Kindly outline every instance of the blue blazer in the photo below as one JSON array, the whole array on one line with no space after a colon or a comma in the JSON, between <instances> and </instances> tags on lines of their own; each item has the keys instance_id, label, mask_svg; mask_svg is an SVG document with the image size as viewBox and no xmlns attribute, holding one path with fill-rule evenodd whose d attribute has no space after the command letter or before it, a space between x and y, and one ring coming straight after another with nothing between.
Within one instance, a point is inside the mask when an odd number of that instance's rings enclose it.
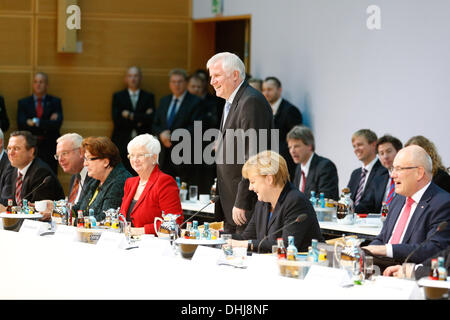
<instances>
[{"instance_id":1,"label":"blue blazer","mask_svg":"<svg viewBox=\"0 0 450 320\"><path fill-rule=\"evenodd\" d=\"M387 170L386 172L380 175L375 177L372 182L368 189L364 194L359 204L355 208L355 213L380 213L386 190L386 187L389 180L389 174Z\"/></svg>"},{"instance_id":2,"label":"blue blazer","mask_svg":"<svg viewBox=\"0 0 450 320\"><path fill-rule=\"evenodd\" d=\"M433 233L441 222L450 220L450 194L439 187L432 182L423 195L417 206L403 238L402 243L392 245L393 249L393 259L402 261L428 237ZM446 249L450 242L450 225L446 229L436 234L420 249L408 260L415 263L420 263L440 251ZM382 229L380 233L371 243L371 245L380 245L387 244L392 234L394 227L406 200L405 196L397 195L392 201L389 212Z\"/></svg>"}]
</instances>

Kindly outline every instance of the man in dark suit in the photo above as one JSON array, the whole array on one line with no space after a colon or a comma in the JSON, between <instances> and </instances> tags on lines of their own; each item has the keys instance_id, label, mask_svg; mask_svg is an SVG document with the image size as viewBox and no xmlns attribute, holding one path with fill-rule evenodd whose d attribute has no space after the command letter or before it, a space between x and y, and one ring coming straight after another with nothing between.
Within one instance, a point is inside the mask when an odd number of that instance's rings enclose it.
<instances>
[{"instance_id":1,"label":"man in dark suit","mask_svg":"<svg viewBox=\"0 0 450 320\"><path fill-rule=\"evenodd\" d=\"M217 188L221 199L215 205L215 219L224 220L224 232L229 233L241 233L250 219L256 200L255 194L248 189L249 185L248 179L242 178L241 170L244 163L250 156L266 149L270 149L270 138L274 127L272 111L267 101L261 93L252 87L245 81L245 67L242 61L236 55L227 52L216 54L207 63L211 78L211 84L216 91L216 95L226 100L221 122L221 128L216 147ZM244 136L248 134L254 133L255 141Z\"/></svg>"},{"instance_id":2,"label":"man in dark suit","mask_svg":"<svg viewBox=\"0 0 450 320\"><path fill-rule=\"evenodd\" d=\"M159 161L160 167L162 171L174 177L180 177L182 181L186 181L190 185L192 180L192 173L190 170L192 163L192 156L189 160L183 161L181 165L176 165L173 160L178 157L185 158L184 149L182 150L183 154L176 153L172 155L172 151L178 144L183 142L183 140L176 142L171 140L173 132L178 129L186 129L193 138L194 130L194 121L200 120L202 112L202 106L200 98L187 92L187 75L184 69L174 69L169 74L169 87L172 93L160 99L159 107L156 112L153 124L153 134L159 138L162 146ZM189 148L193 147L189 144ZM193 145L193 139L191 141Z\"/></svg>"},{"instance_id":3,"label":"man in dark suit","mask_svg":"<svg viewBox=\"0 0 450 320\"><path fill-rule=\"evenodd\" d=\"M376 148L379 159L381 163L387 170L386 172L374 178L373 182L365 193L359 204L355 208L355 212L360 213L380 213L384 202L388 208L393 199L396 195L395 188L393 180L390 176L390 171L392 170L393 162L398 151L402 148L402 144L400 140L390 135L385 135L377 140Z\"/></svg>"},{"instance_id":4,"label":"man in dark suit","mask_svg":"<svg viewBox=\"0 0 450 320\"><path fill-rule=\"evenodd\" d=\"M0 128L3 132L7 132L7 131L9 128L10 124L9 119L7 113L7 111L5 106L4 99L1 95L0 98Z\"/></svg>"},{"instance_id":5,"label":"man in dark suit","mask_svg":"<svg viewBox=\"0 0 450 320\"><path fill-rule=\"evenodd\" d=\"M154 94L141 89L142 74L140 68L133 66L128 69L125 78L125 82L128 88L115 93L114 92L112 104L112 117L114 126L111 140L115 143L119 150L122 161L126 168L129 172L135 174L134 170L131 167L128 158L127 146L130 140L138 135L152 132L152 125L155 109Z\"/></svg>"},{"instance_id":6,"label":"man in dark suit","mask_svg":"<svg viewBox=\"0 0 450 320\"><path fill-rule=\"evenodd\" d=\"M10 187L10 182L9 175L10 175L14 168L10 165L10 162L7 153L4 148L4 135L2 130L0 128L0 145L1 149L0 154L0 197L5 193L3 192L8 192L8 191Z\"/></svg>"},{"instance_id":7,"label":"man in dark suit","mask_svg":"<svg viewBox=\"0 0 450 320\"><path fill-rule=\"evenodd\" d=\"M10 176L10 190L4 199L2 194L0 210L5 211L8 199L13 199L14 205L22 205L22 201L25 199L32 203L41 200L57 200L64 199L64 194L63 189L57 178L48 165L36 156L37 138L27 131L16 131L11 134L8 144L8 155L11 165L14 169ZM10 219L8 218L4 220L4 227L11 230L18 230L22 223L22 219ZM50 214L44 216L41 220L49 220ZM44 181L48 176L50 180Z\"/></svg>"},{"instance_id":8,"label":"man in dark suit","mask_svg":"<svg viewBox=\"0 0 450 320\"><path fill-rule=\"evenodd\" d=\"M418 146L411 146L401 149L395 158L391 175L395 183L395 190L397 194L392 203L380 234L364 249L376 256L393 258L393 264L401 263L413 250L418 249L410 258L410 262L419 263L438 252L446 248L450 243L450 227L436 234L419 249L419 245L435 232L438 225L442 222L450 220L450 194L440 188L432 182L432 163L431 159L424 149Z\"/></svg>"},{"instance_id":9,"label":"man in dark suit","mask_svg":"<svg viewBox=\"0 0 450 320\"><path fill-rule=\"evenodd\" d=\"M289 147L289 151L293 161L297 166L293 183L301 191L309 198L312 190L316 192L317 197L320 193L324 193L325 198L337 200L339 198L338 177L336 166L332 161L315 153L315 140L312 132L307 126L295 126L287 133L287 143Z\"/></svg>"},{"instance_id":10,"label":"man in dark suit","mask_svg":"<svg viewBox=\"0 0 450 320\"><path fill-rule=\"evenodd\" d=\"M363 166L353 171L348 184L348 188L350 188L351 198L354 202L354 205L357 206L373 182L374 178L387 172L387 168L384 168L376 156L376 149L377 135L372 131L368 129L360 129L352 135L352 144L354 152L358 159L358 160L362 162Z\"/></svg>"},{"instance_id":11,"label":"man in dark suit","mask_svg":"<svg viewBox=\"0 0 450 320\"><path fill-rule=\"evenodd\" d=\"M285 99L281 97L282 93L282 86L280 80L277 78L272 76L265 79L262 85L262 92L271 106L273 111L275 129L279 129L279 149L280 153L285 159L287 163L290 175L291 181L294 179L295 175L296 165L290 155L286 139L287 134L294 126L302 124L302 115L298 108Z\"/></svg>"},{"instance_id":12,"label":"man in dark suit","mask_svg":"<svg viewBox=\"0 0 450 320\"><path fill-rule=\"evenodd\" d=\"M54 158L56 147L56 140L60 134L60 130L63 120L63 115L61 103L61 99L51 95L47 94L48 82L48 77L45 73L39 72L35 75L33 82L33 95L22 99L18 101L17 121L18 125L18 130L24 130L29 131L37 137L37 148L38 152L37 156L47 163L56 175L57 173L57 162Z\"/></svg>"},{"instance_id":13,"label":"man in dark suit","mask_svg":"<svg viewBox=\"0 0 450 320\"><path fill-rule=\"evenodd\" d=\"M67 196L69 202L73 204L77 203L85 190L88 183L93 179L87 175L87 169L84 165L84 151L82 144L83 139L79 134L73 133L69 133L58 138L57 143L56 155L55 156L64 172L72 175Z\"/></svg>"}]
</instances>

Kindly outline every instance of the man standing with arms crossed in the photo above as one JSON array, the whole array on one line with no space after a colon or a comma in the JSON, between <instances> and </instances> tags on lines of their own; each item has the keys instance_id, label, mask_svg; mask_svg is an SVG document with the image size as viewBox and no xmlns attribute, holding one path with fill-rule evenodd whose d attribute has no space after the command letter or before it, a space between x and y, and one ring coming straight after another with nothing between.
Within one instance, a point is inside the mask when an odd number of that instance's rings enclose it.
<instances>
[{"instance_id":1,"label":"man standing with arms crossed","mask_svg":"<svg viewBox=\"0 0 450 320\"><path fill-rule=\"evenodd\" d=\"M242 178L242 166L251 155L250 150L256 147L244 142L244 150L237 150L239 137L236 137L236 131L242 129L244 133L251 129L255 131L258 138L261 129L265 129L267 134L267 141L258 141L258 147L270 149L270 137L274 126L272 109L262 94L248 84L245 80L245 66L239 57L231 53L225 52L214 55L206 64L211 76L211 84L214 88L217 96L226 100L220 125L220 141L215 152L223 157L221 163L216 163L217 169L218 192L221 199L215 204L215 218L224 220L224 233L242 233L251 217L254 206L257 199L256 194L249 190L249 180ZM229 163L226 158L225 153L234 150L234 160ZM244 161L236 161L240 153L244 153ZM235 132L231 137L226 132ZM260 152L264 149L255 151Z\"/></svg>"}]
</instances>

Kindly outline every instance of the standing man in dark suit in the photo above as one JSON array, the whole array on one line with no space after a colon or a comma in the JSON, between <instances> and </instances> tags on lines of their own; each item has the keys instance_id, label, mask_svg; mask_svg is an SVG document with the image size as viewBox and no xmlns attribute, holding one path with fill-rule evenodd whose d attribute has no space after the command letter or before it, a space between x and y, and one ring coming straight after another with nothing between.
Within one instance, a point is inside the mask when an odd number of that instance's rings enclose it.
<instances>
[{"instance_id":1,"label":"standing man in dark suit","mask_svg":"<svg viewBox=\"0 0 450 320\"><path fill-rule=\"evenodd\" d=\"M396 195L394 182L390 175L395 157L399 150L402 149L402 142L398 139L390 135L385 135L378 139L376 146L377 153L382 165L388 170L386 172L374 178L373 182L358 205L355 208L355 212L360 213L380 213L384 202L388 207Z\"/></svg>"},{"instance_id":2,"label":"standing man in dark suit","mask_svg":"<svg viewBox=\"0 0 450 320\"><path fill-rule=\"evenodd\" d=\"M277 78L272 76L265 79L262 85L262 92L271 106L273 111L275 128L279 130L279 147L280 153L285 159L287 163L290 175L291 181L295 178L295 173L296 165L290 155L286 139L287 134L294 126L302 124L302 115L298 108L285 99L281 97L282 93L282 86L280 80Z\"/></svg>"},{"instance_id":3,"label":"standing man in dark suit","mask_svg":"<svg viewBox=\"0 0 450 320\"><path fill-rule=\"evenodd\" d=\"M9 198L13 199L14 205L21 205L24 198L31 203L40 200L57 200L64 199L64 194L63 189L56 176L47 164L36 156L37 138L27 131L16 131L11 134L8 144L8 155L11 165L14 169L10 176L10 190L6 197L1 199L0 211L5 211L5 207ZM9 218L4 220L4 227L11 230L18 230L22 223L22 219L11 219L11 222ZM44 216L41 220L49 220L50 214ZM51 177L49 181L44 181L47 177Z\"/></svg>"},{"instance_id":4,"label":"standing man in dark suit","mask_svg":"<svg viewBox=\"0 0 450 320\"><path fill-rule=\"evenodd\" d=\"M287 135L287 143L289 147L289 151L293 161L297 166L293 183L309 199L311 191L315 191L317 197L320 193L324 193L325 198L337 200L339 198L338 179L338 175L336 167L334 163L328 159L320 156L315 153L315 140L312 132L307 126L296 126L291 129Z\"/></svg>"},{"instance_id":5,"label":"standing man in dark suit","mask_svg":"<svg viewBox=\"0 0 450 320\"><path fill-rule=\"evenodd\" d=\"M57 149L55 156L64 172L72 175L69 186L68 196L68 201L73 204L77 203L86 188L87 184L94 179L87 175L87 169L84 165L84 155L85 153L82 144L83 139L79 134L73 133L68 133L57 139Z\"/></svg>"},{"instance_id":6,"label":"standing man in dark suit","mask_svg":"<svg viewBox=\"0 0 450 320\"><path fill-rule=\"evenodd\" d=\"M432 182L432 162L430 157L423 148L416 146L408 146L399 151L395 158L391 175L394 180L397 195L394 199L380 234L365 249L370 251L373 255L392 258L397 262L392 264L401 263L413 250L418 249L410 258L410 262L419 263L450 245L450 227L448 226L442 231L437 233L418 250L419 245L435 232L438 225L442 222L450 220L450 194L440 188Z\"/></svg>"},{"instance_id":7,"label":"standing man in dark suit","mask_svg":"<svg viewBox=\"0 0 450 320\"><path fill-rule=\"evenodd\" d=\"M174 164L172 157L184 156L177 154L172 156L172 150L183 141L176 142L171 140L172 134L176 129L187 129L193 138L194 128L194 121L199 120L202 113L202 106L200 98L189 93L187 89L187 75L185 70L181 69L173 69L169 74L169 87L172 93L162 98L161 99L153 123L153 134L158 137L162 145L159 161L161 170L165 173L174 177L179 176L181 180L190 183L193 177L189 170L192 163L183 163L179 165Z\"/></svg>"},{"instance_id":8,"label":"standing man in dark suit","mask_svg":"<svg viewBox=\"0 0 450 320\"><path fill-rule=\"evenodd\" d=\"M351 197L354 202L355 207L357 206L373 182L374 178L387 172L387 169L382 166L376 155L376 149L377 135L372 131L368 129L360 129L352 135L352 144L354 152L358 159L363 164L361 168L355 169L352 173L348 185L351 193Z\"/></svg>"},{"instance_id":9,"label":"standing man in dark suit","mask_svg":"<svg viewBox=\"0 0 450 320\"><path fill-rule=\"evenodd\" d=\"M61 103L61 99L51 95L47 94L48 84L48 75L42 72L37 72L32 83L33 95L19 100L17 114L18 130L24 130L29 131L37 137L37 145L38 157L48 164L55 174L57 174L57 162L54 158L56 147L56 140L60 135L60 130L63 120L63 115Z\"/></svg>"},{"instance_id":10,"label":"standing man in dark suit","mask_svg":"<svg viewBox=\"0 0 450 320\"><path fill-rule=\"evenodd\" d=\"M128 88L115 93L114 92L112 104L112 117L114 126L112 136L112 140L118 147L123 164L130 173L135 174L131 166L127 157L127 145L129 141L138 135L152 132L152 126L155 109L154 94L141 89L142 74L140 68L133 66L128 69L125 78L125 82Z\"/></svg>"},{"instance_id":11,"label":"standing man in dark suit","mask_svg":"<svg viewBox=\"0 0 450 320\"><path fill-rule=\"evenodd\" d=\"M0 98L0 128L3 132L7 132L7 131L9 128L10 124L9 119L7 113L7 111L5 106L4 99L1 95Z\"/></svg>"},{"instance_id":12,"label":"standing man in dark suit","mask_svg":"<svg viewBox=\"0 0 450 320\"><path fill-rule=\"evenodd\" d=\"M255 193L249 190L249 180L242 177L242 166L249 157L265 149L270 149L270 138L274 129L273 114L269 104L262 94L251 86L245 81L245 65L236 54L225 52L214 55L207 63L211 78L211 84L214 88L217 96L226 100L221 122L220 134L216 148L217 187L220 199L215 206L215 213L216 219L224 220L224 232L229 233L241 233L250 219L257 199ZM255 132L256 141L246 143L247 139L243 134ZM262 132L266 132L266 137L259 137ZM227 152L235 152L230 156ZM278 143L277 139L274 144Z\"/></svg>"}]
</instances>

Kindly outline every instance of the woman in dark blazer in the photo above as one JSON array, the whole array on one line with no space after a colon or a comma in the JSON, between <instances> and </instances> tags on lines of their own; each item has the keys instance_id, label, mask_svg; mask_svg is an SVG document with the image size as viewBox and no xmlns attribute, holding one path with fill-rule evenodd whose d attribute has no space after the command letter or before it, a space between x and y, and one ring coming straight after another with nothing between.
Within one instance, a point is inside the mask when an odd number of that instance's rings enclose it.
<instances>
[{"instance_id":1,"label":"woman in dark blazer","mask_svg":"<svg viewBox=\"0 0 450 320\"><path fill-rule=\"evenodd\" d=\"M133 169L137 172L138 176L127 179L124 189L124 194L120 212L127 217L127 221L131 222L131 235L151 234L155 234L155 228L154 223L155 217L162 217L162 213L169 214L176 214L180 215L177 219L178 224L183 223L183 213L180 200L178 187L176 182L173 177L160 171L158 164L158 158L161 148L160 142L156 138L149 134L142 134L131 140L127 147L128 151L128 158Z\"/></svg>"},{"instance_id":2,"label":"woman in dark blazer","mask_svg":"<svg viewBox=\"0 0 450 320\"><path fill-rule=\"evenodd\" d=\"M83 140L82 145L85 151L85 160L84 165L88 171L88 176L93 178L86 186L81 194L80 199L73 207L76 215L78 210L82 210L84 215L89 215L89 209L94 209L94 215L98 222L105 219L105 211L112 208L116 209L120 206L125 182L131 175L125 168L122 163L117 146L107 137L89 137Z\"/></svg>"},{"instance_id":3,"label":"woman in dark blazer","mask_svg":"<svg viewBox=\"0 0 450 320\"><path fill-rule=\"evenodd\" d=\"M257 252L271 252L272 246L277 244L277 238L283 238L286 248L288 244L287 236L294 236L294 242L299 252L307 251L312 239L324 242L314 208L304 194L289 182L289 174L286 162L279 154L272 151L264 151L248 159L242 168L242 176L250 181L249 189L257 194L258 198L251 220L242 234L232 234L233 246L246 246L251 250ZM302 221L293 223L297 218L304 215ZM287 226L284 230L273 233L283 227ZM270 235L267 239L263 240L266 235Z\"/></svg>"}]
</instances>

